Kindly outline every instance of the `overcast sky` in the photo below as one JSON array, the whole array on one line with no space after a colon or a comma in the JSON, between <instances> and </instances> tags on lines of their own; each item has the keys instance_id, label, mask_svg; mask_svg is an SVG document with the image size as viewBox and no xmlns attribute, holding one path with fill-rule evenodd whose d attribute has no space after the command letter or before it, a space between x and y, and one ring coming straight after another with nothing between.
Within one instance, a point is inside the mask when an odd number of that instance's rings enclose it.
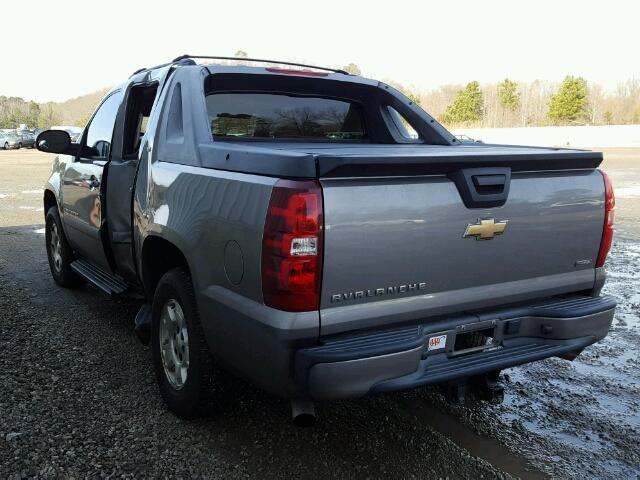
<instances>
[{"instance_id":1,"label":"overcast sky","mask_svg":"<svg viewBox=\"0 0 640 480\"><path fill-rule=\"evenodd\" d=\"M163 63L183 53L229 55L242 48L251 56L338 66L354 61L368 77L390 79L425 90L449 83L492 82L507 77L518 80L561 80L567 74L580 75L611 90L618 82L640 75L640 2L636 0L554 0L518 1L478 0L363 2L345 0L291 1L141 1L33 0L23 5L19 1L2 6L0 95L17 96L38 101L63 100L119 83L140 67Z\"/></svg>"}]
</instances>

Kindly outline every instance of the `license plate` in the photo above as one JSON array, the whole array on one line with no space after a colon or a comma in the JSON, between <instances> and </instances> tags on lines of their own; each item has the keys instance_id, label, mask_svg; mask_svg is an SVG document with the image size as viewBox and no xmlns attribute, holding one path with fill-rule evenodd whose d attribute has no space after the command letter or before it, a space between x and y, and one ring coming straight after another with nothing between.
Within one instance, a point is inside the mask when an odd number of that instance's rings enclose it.
<instances>
[{"instance_id":1,"label":"license plate","mask_svg":"<svg viewBox=\"0 0 640 480\"><path fill-rule=\"evenodd\" d=\"M428 343L428 351L438 350L440 349L444 349L446 344L447 335L442 335L438 336L430 337Z\"/></svg>"}]
</instances>

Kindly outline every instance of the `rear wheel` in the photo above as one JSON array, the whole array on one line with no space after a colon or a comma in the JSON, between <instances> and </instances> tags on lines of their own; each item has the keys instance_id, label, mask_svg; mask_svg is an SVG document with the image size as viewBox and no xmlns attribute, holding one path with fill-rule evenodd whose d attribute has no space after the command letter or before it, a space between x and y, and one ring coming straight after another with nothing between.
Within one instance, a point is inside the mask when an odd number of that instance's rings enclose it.
<instances>
[{"instance_id":1,"label":"rear wheel","mask_svg":"<svg viewBox=\"0 0 640 480\"><path fill-rule=\"evenodd\" d=\"M171 411L183 418L194 418L208 413L211 407L211 399L214 381L214 367L200 322L192 284L189 273L184 268L176 268L166 273L159 282L155 292L152 308L151 338L154 368L161 395Z\"/></svg>"},{"instance_id":2,"label":"rear wheel","mask_svg":"<svg viewBox=\"0 0 640 480\"><path fill-rule=\"evenodd\" d=\"M70 265L73 260L73 252L67 241L63 231L58 211L56 207L51 207L48 211L46 217L45 234L47 254L51 272L55 282L64 287L70 287L75 286L81 283L80 277L72 270Z\"/></svg>"},{"instance_id":3,"label":"rear wheel","mask_svg":"<svg viewBox=\"0 0 640 480\"><path fill-rule=\"evenodd\" d=\"M22 143L19 143L18 145L18 149L21 149L22 147Z\"/></svg>"}]
</instances>

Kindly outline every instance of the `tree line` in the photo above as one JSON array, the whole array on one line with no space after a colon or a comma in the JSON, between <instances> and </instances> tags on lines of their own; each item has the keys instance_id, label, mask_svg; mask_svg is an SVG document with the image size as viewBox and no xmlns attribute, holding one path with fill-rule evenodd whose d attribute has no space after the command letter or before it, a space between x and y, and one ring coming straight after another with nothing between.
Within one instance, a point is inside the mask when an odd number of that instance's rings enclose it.
<instances>
[{"instance_id":1,"label":"tree line","mask_svg":"<svg viewBox=\"0 0 640 480\"><path fill-rule=\"evenodd\" d=\"M12 129L24 124L32 128L45 128L59 123L60 115L55 112L52 104L40 104L33 101L26 101L18 97L12 97L0 96L0 128L7 129Z\"/></svg>"},{"instance_id":2,"label":"tree line","mask_svg":"<svg viewBox=\"0 0 640 480\"><path fill-rule=\"evenodd\" d=\"M463 85L447 85L425 92L400 84L392 80L387 81L425 109L445 125L451 127L515 127L561 125L589 125L640 124L640 78L634 78L619 84L613 92L607 92L598 84L590 84L582 77L569 75L561 82L550 82L538 80L531 82L517 82L508 78L500 82L481 85L476 80ZM361 69L354 63L350 63L342 68L352 74L361 75Z\"/></svg>"},{"instance_id":3,"label":"tree line","mask_svg":"<svg viewBox=\"0 0 640 480\"><path fill-rule=\"evenodd\" d=\"M9 97L0 95L0 128L5 129L17 128L20 124L24 124L31 128L46 128L56 125L64 125L84 127L100 100L106 94L107 88L59 103L53 102L39 103L32 101L27 101L18 97Z\"/></svg>"},{"instance_id":4,"label":"tree line","mask_svg":"<svg viewBox=\"0 0 640 480\"><path fill-rule=\"evenodd\" d=\"M562 125L591 125L640 124L640 79L634 78L620 84L610 93L597 84L590 84L582 77L569 75L561 82L551 82L538 80L531 82L517 82L507 78L500 82L481 85L478 81L472 81L464 85L446 85L434 90L423 92L390 82L417 102L447 127L516 127Z\"/></svg>"}]
</instances>

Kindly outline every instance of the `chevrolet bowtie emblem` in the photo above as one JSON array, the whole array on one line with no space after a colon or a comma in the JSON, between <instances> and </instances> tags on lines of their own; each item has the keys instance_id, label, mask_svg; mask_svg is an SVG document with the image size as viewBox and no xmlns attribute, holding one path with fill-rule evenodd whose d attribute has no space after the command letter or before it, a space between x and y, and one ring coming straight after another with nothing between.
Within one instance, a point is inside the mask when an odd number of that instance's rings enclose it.
<instances>
[{"instance_id":1,"label":"chevrolet bowtie emblem","mask_svg":"<svg viewBox=\"0 0 640 480\"><path fill-rule=\"evenodd\" d=\"M505 220L497 222L492 218L488 219L479 219L477 223L468 225L464 233L463 238L470 237L474 237L478 240L489 240L494 238L494 236L503 234L507 226L508 221Z\"/></svg>"}]
</instances>

